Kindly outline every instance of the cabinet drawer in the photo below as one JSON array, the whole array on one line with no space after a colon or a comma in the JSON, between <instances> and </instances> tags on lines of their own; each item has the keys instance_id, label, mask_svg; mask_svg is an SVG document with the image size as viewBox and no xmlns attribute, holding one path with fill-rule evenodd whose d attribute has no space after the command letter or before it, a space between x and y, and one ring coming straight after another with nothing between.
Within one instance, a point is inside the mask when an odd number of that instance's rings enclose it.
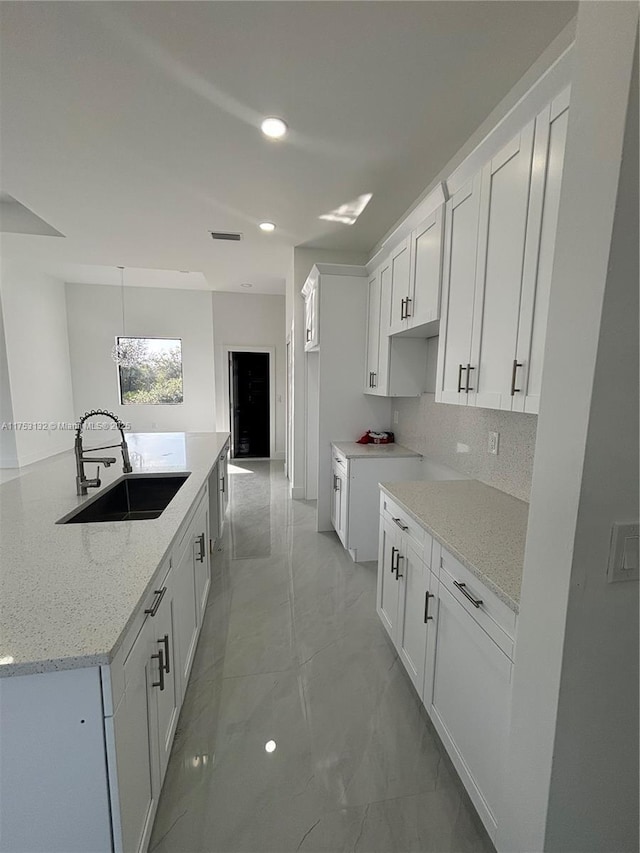
<instances>
[{"instance_id":1,"label":"cabinet drawer","mask_svg":"<svg viewBox=\"0 0 640 853\"><path fill-rule=\"evenodd\" d=\"M348 461L346 457L340 451L333 447L332 450L332 460L333 467L342 472L346 474L348 469Z\"/></svg>"},{"instance_id":2,"label":"cabinet drawer","mask_svg":"<svg viewBox=\"0 0 640 853\"><path fill-rule=\"evenodd\" d=\"M105 717L114 714L124 692L125 684L125 662L141 630L149 615L146 611L152 609L159 597L155 591L160 590L168 584L168 578L172 564L170 559L162 563L150 588L144 598L143 602L136 612L110 665L101 667L101 675L104 709Z\"/></svg>"},{"instance_id":3,"label":"cabinet drawer","mask_svg":"<svg viewBox=\"0 0 640 853\"><path fill-rule=\"evenodd\" d=\"M516 614L490 590L479 579L442 547L441 557L440 583L448 589L450 593L508 656L513 660L515 630L516 630ZM465 594L465 592L480 604L476 606Z\"/></svg>"},{"instance_id":4,"label":"cabinet drawer","mask_svg":"<svg viewBox=\"0 0 640 853\"><path fill-rule=\"evenodd\" d=\"M398 530L403 532L409 539L413 547L417 550L420 557L424 559L426 550L427 564L430 565L431 542L431 538L421 526L414 520L396 503L383 492L381 492L381 516L397 526Z\"/></svg>"}]
</instances>

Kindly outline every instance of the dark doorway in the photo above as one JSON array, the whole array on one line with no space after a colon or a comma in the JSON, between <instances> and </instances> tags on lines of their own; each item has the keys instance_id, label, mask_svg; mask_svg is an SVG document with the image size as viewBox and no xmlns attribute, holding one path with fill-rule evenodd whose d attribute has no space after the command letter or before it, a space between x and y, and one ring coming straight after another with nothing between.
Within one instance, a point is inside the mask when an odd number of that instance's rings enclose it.
<instances>
[{"instance_id":1,"label":"dark doorway","mask_svg":"<svg viewBox=\"0 0 640 853\"><path fill-rule=\"evenodd\" d=\"M232 438L232 454L234 458L262 457L270 457L269 364L269 353L239 352L229 352L230 415Z\"/></svg>"}]
</instances>

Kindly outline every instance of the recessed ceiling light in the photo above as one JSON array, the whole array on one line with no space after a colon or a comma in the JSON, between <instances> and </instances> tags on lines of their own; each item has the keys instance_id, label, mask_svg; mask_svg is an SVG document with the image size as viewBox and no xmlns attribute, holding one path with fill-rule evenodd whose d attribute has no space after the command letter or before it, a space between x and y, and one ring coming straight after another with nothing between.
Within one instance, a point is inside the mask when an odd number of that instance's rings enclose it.
<instances>
[{"instance_id":1,"label":"recessed ceiling light","mask_svg":"<svg viewBox=\"0 0 640 853\"><path fill-rule=\"evenodd\" d=\"M268 222L264 222L260 223L259 228L264 231L267 232L272 232L274 231L276 227L274 223L270 222L266 221Z\"/></svg>"},{"instance_id":2,"label":"recessed ceiling light","mask_svg":"<svg viewBox=\"0 0 640 853\"><path fill-rule=\"evenodd\" d=\"M241 285L239 285L243 288L251 288L254 286L250 283L241 283Z\"/></svg>"},{"instance_id":3,"label":"recessed ceiling light","mask_svg":"<svg viewBox=\"0 0 640 853\"><path fill-rule=\"evenodd\" d=\"M272 139L281 139L286 135L288 128L287 124L281 118L275 117L266 117L261 124L261 129L264 135Z\"/></svg>"}]
</instances>

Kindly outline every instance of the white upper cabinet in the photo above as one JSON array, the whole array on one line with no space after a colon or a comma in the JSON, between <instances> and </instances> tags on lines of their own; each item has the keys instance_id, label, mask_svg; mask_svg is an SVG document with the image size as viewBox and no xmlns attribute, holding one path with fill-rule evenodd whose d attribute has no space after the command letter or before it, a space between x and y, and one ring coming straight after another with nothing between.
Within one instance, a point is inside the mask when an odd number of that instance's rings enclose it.
<instances>
[{"instance_id":1,"label":"white upper cabinet","mask_svg":"<svg viewBox=\"0 0 640 853\"><path fill-rule=\"evenodd\" d=\"M566 90L497 153L472 180L460 189L446 204L442 311L438 358L436 400L441 402L534 413L538 411L548 307L570 90Z\"/></svg>"},{"instance_id":2,"label":"white upper cabinet","mask_svg":"<svg viewBox=\"0 0 640 853\"><path fill-rule=\"evenodd\" d=\"M406 328L411 329L437 321L440 316L440 305L443 245L443 205L441 205L421 222L413 231L411 237L411 258L410 291L405 309Z\"/></svg>"},{"instance_id":3,"label":"white upper cabinet","mask_svg":"<svg viewBox=\"0 0 640 853\"><path fill-rule=\"evenodd\" d=\"M511 409L510 389L513 358L515 354L524 256L533 146L534 122L530 123L482 169L478 253L470 364L468 368L469 404L493 409Z\"/></svg>"},{"instance_id":4,"label":"white upper cabinet","mask_svg":"<svg viewBox=\"0 0 640 853\"><path fill-rule=\"evenodd\" d=\"M466 404L468 395L467 386L470 382L471 367L470 363L474 300L476 281L476 265L478 230L480 214L480 173L459 190L446 204L446 215L442 305L438 357L436 396L438 402Z\"/></svg>"},{"instance_id":5,"label":"white upper cabinet","mask_svg":"<svg viewBox=\"0 0 640 853\"><path fill-rule=\"evenodd\" d=\"M389 337L386 320L390 311L392 283L392 262L391 258L381 264L369 280L368 303L367 357L364 390L366 394L388 397L401 397L418 396L425 390L426 376L426 339L419 338Z\"/></svg>"},{"instance_id":6,"label":"white upper cabinet","mask_svg":"<svg viewBox=\"0 0 640 853\"><path fill-rule=\"evenodd\" d=\"M319 284L317 276L309 276L302 289L302 295L305 301L305 351L313 351L319 349L319 310L318 287Z\"/></svg>"},{"instance_id":7,"label":"white upper cabinet","mask_svg":"<svg viewBox=\"0 0 640 853\"><path fill-rule=\"evenodd\" d=\"M391 282L389 310L386 331L383 325L383 333L390 335L406 329L406 316L408 301L410 297L411 249L411 238L407 237L392 251L389 258Z\"/></svg>"},{"instance_id":8,"label":"white upper cabinet","mask_svg":"<svg viewBox=\"0 0 640 853\"><path fill-rule=\"evenodd\" d=\"M551 279L569 108L569 89L565 89L537 118L535 131L532 190L527 227L527 236L517 346L512 368L512 410L538 414Z\"/></svg>"}]
</instances>

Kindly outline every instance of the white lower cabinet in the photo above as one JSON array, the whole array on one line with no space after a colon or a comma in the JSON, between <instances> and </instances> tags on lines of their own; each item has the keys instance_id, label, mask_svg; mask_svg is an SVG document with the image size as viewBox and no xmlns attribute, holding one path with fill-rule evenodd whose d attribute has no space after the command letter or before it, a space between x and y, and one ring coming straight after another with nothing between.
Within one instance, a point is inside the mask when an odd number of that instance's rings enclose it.
<instances>
[{"instance_id":1,"label":"white lower cabinet","mask_svg":"<svg viewBox=\"0 0 640 853\"><path fill-rule=\"evenodd\" d=\"M377 598L377 611L419 695L423 696L425 681L431 682L435 618L437 603L437 579L430 570L432 538L426 533L422 542L415 541L408 530L403 530L396 520L391 519L382 514L380 523L379 560Z\"/></svg>"},{"instance_id":2,"label":"white lower cabinet","mask_svg":"<svg viewBox=\"0 0 640 853\"><path fill-rule=\"evenodd\" d=\"M401 507L382 494L381 503L377 594L377 611L490 836L496 838L496 805L500 797L510 716L510 707L516 615L412 519L407 518Z\"/></svg>"},{"instance_id":3,"label":"white lower cabinet","mask_svg":"<svg viewBox=\"0 0 640 853\"><path fill-rule=\"evenodd\" d=\"M349 483L346 460L334 457L332 468L331 518L331 522L343 545L347 548L348 509L349 503Z\"/></svg>"}]
</instances>

